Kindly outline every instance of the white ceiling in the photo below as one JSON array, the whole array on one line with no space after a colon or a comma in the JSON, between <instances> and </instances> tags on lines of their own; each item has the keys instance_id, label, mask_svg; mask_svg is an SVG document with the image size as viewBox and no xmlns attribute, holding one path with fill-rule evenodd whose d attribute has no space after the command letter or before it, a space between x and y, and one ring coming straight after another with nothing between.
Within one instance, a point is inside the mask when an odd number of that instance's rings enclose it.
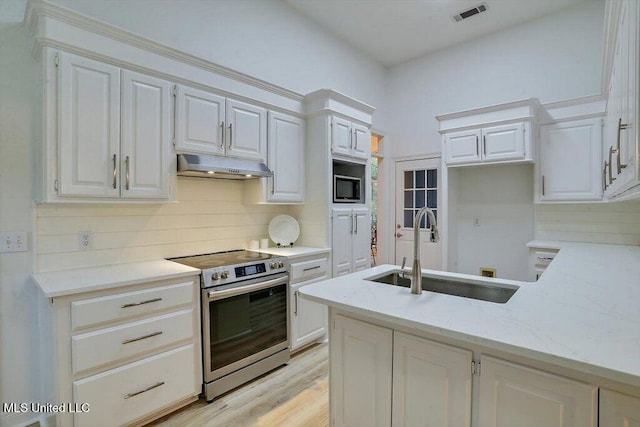
<instances>
[{"instance_id":1,"label":"white ceiling","mask_svg":"<svg viewBox=\"0 0 640 427\"><path fill-rule=\"evenodd\" d=\"M464 42L556 11L578 3L603 0L282 0L286 3L369 56L387 66L391 66L439 49ZM471 17L460 22L455 22L452 16L484 2L488 6L488 11Z\"/></svg>"}]
</instances>

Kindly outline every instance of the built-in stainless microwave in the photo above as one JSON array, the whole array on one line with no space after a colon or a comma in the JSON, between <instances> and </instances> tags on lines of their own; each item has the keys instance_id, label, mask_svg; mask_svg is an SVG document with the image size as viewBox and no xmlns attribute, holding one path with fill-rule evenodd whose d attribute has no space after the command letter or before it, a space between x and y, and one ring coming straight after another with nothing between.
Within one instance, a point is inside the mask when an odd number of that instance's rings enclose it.
<instances>
[{"instance_id":1,"label":"built-in stainless microwave","mask_svg":"<svg viewBox=\"0 0 640 427\"><path fill-rule=\"evenodd\" d=\"M340 175L334 175L333 199L334 203L362 203L361 179L356 177Z\"/></svg>"}]
</instances>

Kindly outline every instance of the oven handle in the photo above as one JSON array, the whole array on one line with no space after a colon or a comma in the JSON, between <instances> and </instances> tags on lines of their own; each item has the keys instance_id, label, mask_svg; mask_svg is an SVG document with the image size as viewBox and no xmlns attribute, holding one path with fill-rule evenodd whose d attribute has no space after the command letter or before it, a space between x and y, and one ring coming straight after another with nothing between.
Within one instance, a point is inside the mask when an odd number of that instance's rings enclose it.
<instances>
[{"instance_id":1,"label":"oven handle","mask_svg":"<svg viewBox=\"0 0 640 427\"><path fill-rule=\"evenodd\" d=\"M288 275L283 276L283 277L262 282L251 285L219 291L209 291L207 295L208 295L209 301L213 301L231 297L276 286L279 285L288 283Z\"/></svg>"}]
</instances>

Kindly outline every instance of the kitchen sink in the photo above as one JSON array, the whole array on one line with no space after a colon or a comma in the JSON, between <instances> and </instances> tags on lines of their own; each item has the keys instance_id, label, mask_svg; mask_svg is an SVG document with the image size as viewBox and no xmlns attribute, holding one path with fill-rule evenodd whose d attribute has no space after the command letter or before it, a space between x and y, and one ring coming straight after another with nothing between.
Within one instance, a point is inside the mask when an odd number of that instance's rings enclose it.
<instances>
[{"instance_id":1,"label":"kitchen sink","mask_svg":"<svg viewBox=\"0 0 640 427\"><path fill-rule=\"evenodd\" d=\"M507 302L518 289L516 286L482 283L468 282L453 278L447 279L431 277L423 274L422 279L422 290L439 293L503 304ZM410 273L404 273L398 269L381 275L364 279L366 280L396 286L405 287L409 288L411 286Z\"/></svg>"}]
</instances>

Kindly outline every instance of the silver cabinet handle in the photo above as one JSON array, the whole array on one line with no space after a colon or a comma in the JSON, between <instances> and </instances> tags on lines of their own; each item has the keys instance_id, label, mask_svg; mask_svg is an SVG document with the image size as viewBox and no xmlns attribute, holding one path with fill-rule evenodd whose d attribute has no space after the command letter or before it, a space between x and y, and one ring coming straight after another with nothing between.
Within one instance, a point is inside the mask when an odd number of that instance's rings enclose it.
<instances>
[{"instance_id":1,"label":"silver cabinet handle","mask_svg":"<svg viewBox=\"0 0 640 427\"><path fill-rule=\"evenodd\" d=\"M127 339L123 341L122 340L122 344L127 344L150 338L156 336L163 334L163 332L162 331L158 331L147 335L131 339Z\"/></svg>"},{"instance_id":2,"label":"silver cabinet handle","mask_svg":"<svg viewBox=\"0 0 640 427\"><path fill-rule=\"evenodd\" d=\"M134 303L130 303L122 305L121 308L126 308L138 306L155 302L158 302L162 300L162 298L155 298L153 299L147 300L139 302Z\"/></svg>"},{"instance_id":3,"label":"silver cabinet handle","mask_svg":"<svg viewBox=\"0 0 640 427\"><path fill-rule=\"evenodd\" d=\"M537 259L540 260L552 260L555 258L551 256L538 256Z\"/></svg>"},{"instance_id":4,"label":"silver cabinet handle","mask_svg":"<svg viewBox=\"0 0 640 427\"><path fill-rule=\"evenodd\" d=\"M128 190L130 189L130 160L129 156L126 156L125 160L126 170L126 184L125 189Z\"/></svg>"},{"instance_id":5,"label":"silver cabinet handle","mask_svg":"<svg viewBox=\"0 0 640 427\"><path fill-rule=\"evenodd\" d=\"M486 157L486 135L483 135L483 153Z\"/></svg>"},{"instance_id":6,"label":"silver cabinet handle","mask_svg":"<svg viewBox=\"0 0 640 427\"><path fill-rule=\"evenodd\" d=\"M611 145L609 152L608 162L609 166L608 174L609 178L609 184L612 184L613 182L616 178L613 178L612 171L612 156L615 150Z\"/></svg>"},{"instance_id":7,"label":"silver cabinet handle","mask_svg":"<svg viewBox=\"0 0 640 427\"><path fill-rule=\"evenodd\" d=\"M130 393L124 396L124 399L128 399L130 398L146 392L161 386L165 384L165 383L166 382L162 381L144 389L136 392Z\"/></svg>"},{"instance_id":8,"label":"silver cabinet handle","mask_svg":"<svg viewBox=\"0 0 640 427\"><path fill-rule=\"evenodd\" d=\"M113 154L113 189L116 189L117 187L117 163L116 154Z\"/></svg>"},{"instance_id":9,"label":"silver cabinet handle","mask_svg":"<svg viewBox=\"0 0 640 427\"><path fill-rule=\"evenodd\" d=\"M317 269L318 269L322 266L317 265L319 266L317 266L306 268L303 269L303 272L309 271Z\"/></svg>"},{"instance_id":10,"label":"silver cabinet handle","mask_svg":"<svg viewBox=\"0 0 640 427\"><path fill-rule=\"evenodd\" d=\"M607 174L607 168L609 165L610 164L606 161L605 160L602 175L603 192L604 190L605 192L608 187L607 180L607 178L606 180Z\"/></svg>"},{"instance_id":11,"label":"silver cabinet handle","mask_svg":"<svg viewBox=\"0 0 640 427\"><path fill-rule=\"evenodd\" d=\"M271 194L273 195L275 191L275 175L276 171L274 167L273 171L274 173L271 177Z\"/></svg>"},{"instance_id":12,"label":"silver cabinet handle","mask_svg":"<svg viewBox=\"0 0 640 427\"><path fill-rule=\"evenodd\" d=\"M479 155L479 138L476 134L476 155Z\"/></svg>"},{"instance_id":13,"label":"silver cabinet handle","mask_svg":"<svg viewBox=\"0 0 640 427\"><path fill-rule=\"evenodd\" d=\"M350 148L353 148L353 129L350 129Z\"/></svg>"},{"instance_id":14,"label":"silver cabinet handle","mask_svg":"<svg viewBox=\"0 0 640 427\"><path fill-rule=\"evenodd\" d=\"M294 316L297 316L298 314L298 291L295 291L294 294Z\"/></svg>"},{"instance_id":15,"label":"silver cabinet handle","mask_svg":"<svg viewBox=\"0 0 640 427\"><path fill-rule=\"evenodd\" d=\"M353 219L353 214L351 214L350 217L351 226L350 230L350 234L353 234L354 230Z\"/></svg>"},{"instance_id":16,"label":"silver cabinet handle","mask_svg":"<svg viewBox=\"0 0 640 427\"><path fill-rule=\"evenodd\" d=\"M354 148L357 152L358 144L358 139L357 137L358 133L356 129L353 133L354 133L354 137L355 143Z\"/></svg>"},{"instance_id":17,"label":"silver cabinet handle","mask_svg":"<svg viewBox=\"0 0 640 427\"><path fill-rule=\"evenodd\" d=\"M628 124L623 124L621 118L619 118L617 134L617 147L616 151L617 157L617 174L621 173L622 169L626 168L628 166L625 164L621 164L621 131L628 128Z\"/></svg>"},{"instance_id":18,"label":"silver cabinet handle","mask_svg":"<svg viewBox=\"0 0 640 427\"><path fill-rule=\"evenodd\" d=\"M229 143L228 148L231 148L233 139L232 123L230 123L229 126Z\"/></svg>"},{"instance_id":19,"label":"silver cabinet handle","mask_svg":"<svg viewBox=\"0 0 640 427\"><path fill-rule=\"evenodd\" d=\"M545 196L545 177L546 176L542 175L542 180L541 184L542 190L542 196Z\"/></svg>"},{"instance_id":20,"label":"silver cabinet handle","mask_svg":"<svg viewBox=\"0 0 640 427\"><path fill-rule=\"evenodd\" d=\"M225 135L225 126L224 121L222 121L220 126L221 128L221 140L219 145L221 148L224 147Z\"/></svg>"},{"instance_id":21,"label":"silver cabinet handle","mask_svg":"<svg viewBox=\"0 0 640 427\"><path fill-rule=\"evenodd\" d=\"M354 214L354 218L355 226L355 234L358 234L358 219L357 214Z\"/></svg>"}]
</instances>

